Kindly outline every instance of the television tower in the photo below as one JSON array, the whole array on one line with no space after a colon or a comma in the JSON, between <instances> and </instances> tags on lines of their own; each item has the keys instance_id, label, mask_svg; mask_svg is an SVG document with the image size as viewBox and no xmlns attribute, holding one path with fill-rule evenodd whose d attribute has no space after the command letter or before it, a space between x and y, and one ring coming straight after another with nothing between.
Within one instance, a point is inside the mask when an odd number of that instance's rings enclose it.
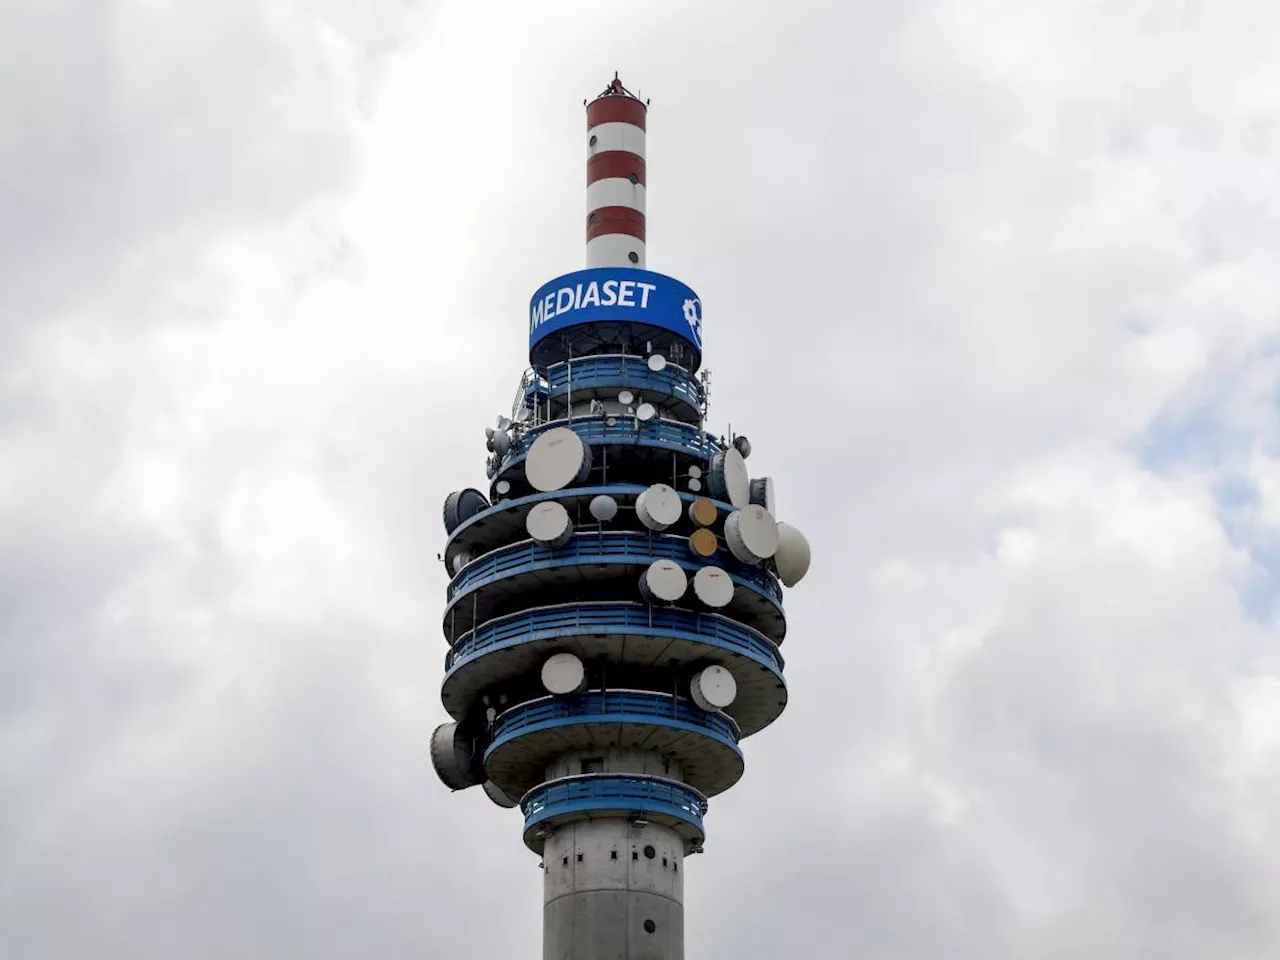
<instances>
[{"instance_id":1,"label":"television tower","mask_svg":"<svg viewBox=\"0 0 1280 960\"><path fill-rule=\"evenodd\" d=\"M809 546L799 531L777 520L771 478L752 479L745 462L752 448L745 436L716 437L706 429L710 375L701 369L703 344L702 301L688 285L645 268L646 106L615 78L587 107L586 269L550 280L530 301L529 360L510 413L486 431L488 492L468 488L448 495L443 512L448 539L443 558L451 576L443 625L448 644L441 700L452 720L434 730L429 750L439 778L454 791L478 785L498 806L522 808L524 844L540 858L544 881L544 959L554 960L682 960L684 858L703 849L708 799L732 787L745 771L741 742L777 719L788 701L780 647L786 631L781 587L794 585L809 569Z\"/></svg>"}]
</instances>

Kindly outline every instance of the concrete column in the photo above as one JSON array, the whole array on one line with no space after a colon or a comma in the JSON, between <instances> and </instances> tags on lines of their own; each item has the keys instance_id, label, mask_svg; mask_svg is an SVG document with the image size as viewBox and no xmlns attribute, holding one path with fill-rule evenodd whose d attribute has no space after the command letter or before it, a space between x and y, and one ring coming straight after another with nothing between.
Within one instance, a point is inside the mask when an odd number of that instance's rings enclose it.
<instances>
[{"instance_id":1,"label":"concrete column","mask_svg":"<svg viewBox=\"0 0 1280 960\"><path fill-rule=\"evenodd\" d=\"M544 850L544 960L683 960L683 842L674 831L654 823L638 826L620 817L567 823L547 838Z\"/></svg>"}]
</instances>

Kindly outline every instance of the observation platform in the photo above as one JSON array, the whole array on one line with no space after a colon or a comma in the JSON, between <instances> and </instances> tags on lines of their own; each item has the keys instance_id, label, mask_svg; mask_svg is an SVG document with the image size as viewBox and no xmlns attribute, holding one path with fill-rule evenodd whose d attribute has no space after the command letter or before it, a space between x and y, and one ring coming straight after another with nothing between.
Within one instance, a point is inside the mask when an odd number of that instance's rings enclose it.
<instances>
[{"instance_id":1,"label":"observation platform","mask_svg":"<svg viewBox=\"0 0 1280 960\"><path fill-rule=\"evenodd\" d=\"M465 566L449 585L443 623L444 634L452 647L460 637L494 617L516 612L536 597L538 607L578 598L605 600L631 599L638 591L638 576L655 560L670 559L692 576L708 562L725 570L735 586L733 600L721 612L749 626L777 644L784 640L786 624L779 581L763 568L744 564L722 549L705 561L692 555L684 537L626 532L577 532L564 546L552 548L528 540L493 551ZM583 589L594 590L594 594L584 598Z\"/></svg>"},{"instance_id":2,"label":"observation platform","mask_svg":"<svg viewBox=\"0 0 1280 960\"><path fill-rule=\"evenodd\" d=\"M483 758L487 776L510 796L521 796L544 781L545 767L557 757L571 751L616 748L642 750L669 755L681 764L684 781L708 797L728 789L743 775L744 761L738 745L740 730L732 718L720 713L707 712L683 697L641 690L590 691L569 697L541 697L512 707L497 716L492 729L492 741Z\"/></svg>"},{"instance_id":3,"label":"observation platform","mask_svg":"<svg viewBox=\"0 0 1280 960\"><path fill-rule=\"evenodd\" d=\"M701 846L705 838L703 819L709 805L701 793L678 781L649 776L606 774L589 774L564 778L535 787L522 798L520 805L525 817L524 842L535 853L542 855L546 833L558 826L575 821L624 817L670 826L684 841L686 854Z\"/></svg>"},{"instance_id":4,"label":"observation platform","mask_svg":"<svg viewBox=\"0 0 1280 960\"><path fill-rule=\"evenodd\" d=\"M555 652L572 652L588 663L602 658L610 663L649 667L674 667L715 664L727 667L737 680L737 698L723 711L738 723L741 739L750 736L776 720L786 706L788 694L783 672L784 660L776 645L757 631L722 615L638 603L568 603L495 618L459 638L448 654L441 698L450 715L460 721L484 691L533 673Z\"/></svg>"},{"instance_id":5,"label":"observation platform","mask_svg":"<svg viewBox=\"0 0 1280 960\"><path fill-rule=\"evenodd\" d=\"M561 415L568 399L598 399L614 401L622 390L631 391L637 398L662 405L672 405L680 418L698 422L705 397L701 385L687 369L674 363L666 363L659 371L651 369L645 357L623 354L607 354L582 357L552 365L540 374L531 371L526 374L523 391L525 405L535 410L550 407L554 415L558 408Z\"/></svg>"}]
</instances>

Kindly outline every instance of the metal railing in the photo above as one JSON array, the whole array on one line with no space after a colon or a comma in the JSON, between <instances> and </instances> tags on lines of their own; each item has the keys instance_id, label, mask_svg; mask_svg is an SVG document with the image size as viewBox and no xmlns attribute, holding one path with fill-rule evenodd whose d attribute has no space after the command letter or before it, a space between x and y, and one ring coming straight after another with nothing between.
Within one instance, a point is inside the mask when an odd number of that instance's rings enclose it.
<instances>
[{"instance_id":1,"label":"metal railing","mask_svg":"<svg viewBox=\"0 0 1280 960\"><path fill-rule=\"evenodd\" d=\"M503 461L504 468L514 459L524 456L533 442L543 431L556 427L569 427L586 443L598 443L652 445L709 459L723 448L718 440L702 432L698 426L676 420L660 419L643 422L624 416L614 417L615 423L610 425L606 416L597 415L546 422L526 431L512 445Z\"/></svg>"},{"instance_id":2,"label":"metal railing","mask_svg":"<svg viewBox=\"0 0 1280 960\"><path fill-rule=\"evenodd\" d=\"M704 829L703 820L708 808L708 802L699 791L678 782L662 778L620 774L590 774L558 780L537 786L524 795L520 803L525 819L526 830L545 820L577 812L626 810L630 812L667 814L689 823L701 833Z\"/></svg>"},{"instance_id":3,"label":"metal railing","mask_svg":"<svg viewBox=\"0 0 1280 960\"><path fill-rule=\"evenodd\" d=\"M644 566L658 559L671 559L691 573L705 565L691 558L686 538L629 532L577 533L566 545L552 548L527 540L492 551L464 567L449 585L447 595L450 602L459 594L493 581L536 569L606 563ZM783 595L778 581L764 569L744 564L722 551L718 551L709 561L724 569L736 583L763 595L780 606Z\"/></svg>"},{"instance_id":4,"label":"metal railing","mask_svg":"<svg viewBox=\"0 0 1280 960\"><path fill-rule=\"evenodd\" d=\"M655 372L648 367L647 358L635 355L607 354L586 356L548 366L542 376L530 370L522 382L523 395L526 400L534 394L557 397L572 390L616 387L658 393L679 398L696 408L702 406L703 396L701 385L685 368L670 362L660 371Z\"/></svg>"},{"instance_id":5,"label":"metal railing","mask_svg":"<svg viewBox=\"0 0 1280 960\"><path fill-rule=\"evenodd\" d=\"M628 634L661 635L686 639L742 654L781 675L784 667L783 657L774 644L754 629L719 615L632 603L603 602L558 605L526 611L492 620L458 638L446 656L446 673L496 649L536 641L553 636Z\"/></svg>"},{"instance_id":6,"label":"metal railing","mask_svg":"<svg viewBox=\"0 0 1280 960\"><path fill-rule=\"evenodd\" d=\"M492 742L487 752L491 752L513 739L549 728L592 722L649 724L678 727L707 736L736 750L740 732L737 723L725 714L705 712L690 700L669 694L632 690L589 691L572 697L546 697L533 700L509 708L495 718L492 731Z\"/></svg>"}]
</instances>

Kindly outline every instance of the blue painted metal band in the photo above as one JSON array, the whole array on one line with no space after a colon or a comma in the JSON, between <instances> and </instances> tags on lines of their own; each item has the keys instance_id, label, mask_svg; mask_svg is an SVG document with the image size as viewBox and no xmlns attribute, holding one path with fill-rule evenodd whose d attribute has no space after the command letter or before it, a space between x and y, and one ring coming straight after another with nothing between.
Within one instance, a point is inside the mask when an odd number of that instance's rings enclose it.
<instances>
[{"instance_id":1,"label":"blue painted metal band","mask_svg":"<svg viewBox=\"0 0 1280 960\"><path fill-rule=\"evenodd\" d=\"M538 343L553 333L586 323L607 322L626 322L641 323L668 330L689 342L698 350L702 350L702 311L700 298L690 287L672 277L638 268L604 267L578 271L555 278L537 290L530 301L529 345L531 352Z\"/></svg>"},{"instance_id":2,"label":"blue painted metal band","mask_svg":"<svg viewBox=\"0 0 1280 960\"><path fill-rule=\"evenodd\" d=\"M708 809L707 802L698 791L684 785L662 779L632 775L595 775L550 782L536 787L523 798L520 805L525 817L526 831L549 819L593 812L618 811L667 815L687 823L705 837L704 817Z\"/></svg>"},{"instance_id":3,"label":"blue painted metal band","mask_svg":"<svg viewBox=\"0 0 1280 960\"><path fill-rule=\"evenodd\" d=\"M727 746L740 756L738 726L732 719L722 714L703 711L691 701L665 694L640 691L591 691L577 696L562 698L545 697L509 708L495 719L492 733L493 739L485 754L486 761L494 751L512 741L533 733L568 726L595 723L624 723L672 728L707 737Z\"/></svg>"},{"instance_id":4,"label":"blue painted metal band","mask_svg":"<svg viewBox=\"0 0 1280 960\"><path fill-rule=\"evenodd\" d=\"M686 538L628 532L578 533L564 546L553 548L526 541L493 551L464 567L449 585L447 596L450 606L464 594L487 584L528 572L589 564L613 564L645 566L658 559L671 559L691 574L709 564L725 569L735 584L763 596L781 609L782 593L778 581L764 569L744 564L721 549L704 562L691 557Z\"/></svg>"},{"instance_id":5,"label":"blue painted metal band","mask_svg":"<svg viewBox=\"0 0 1280 960\"><path fill-rule=\"evenodd\" d=\"M450 673L476 658L496 651L549 638L589 635L638 634L688 640L741 654L770 670L781 679L784 663L781 653L773 643L753 629L721 616L639 604L616 603L566 605L527 611L492 620L460 638L450 652L446 662L446 670Z\"/></svg>"}]
</instances>

